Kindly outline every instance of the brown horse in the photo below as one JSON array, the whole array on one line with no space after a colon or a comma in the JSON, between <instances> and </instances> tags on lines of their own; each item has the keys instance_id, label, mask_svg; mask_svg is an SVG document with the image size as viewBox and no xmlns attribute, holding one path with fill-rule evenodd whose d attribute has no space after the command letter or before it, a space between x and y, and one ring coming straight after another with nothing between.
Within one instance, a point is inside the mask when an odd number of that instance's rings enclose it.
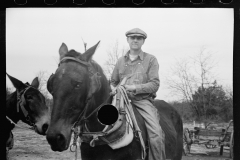
<instances>
[{"instance_id":1,"label":"brown horse","mask_svg":"<svg viewBox=\"0 0 240 160\"><path fill-rule=\"evenodd\" d=\"M98 45L97 44L89 49L83 54L79 53L74 50L68 51L67 46L63 43L59 49L60 59L59 65L55 73L49 79L47 85L48 90L53 96L53 106L51 116L51 120L49 128L47 132L47 140L50 145L52 150L61 152L68 149L70 144L71 136L74 127L76 123L82 128L86 125L91 132L98 132L104 129L105 125L98 121L96 109L103 104L109 99L111 90L107 79L103 72L102 68L94 61L91 59ZM164 101L159 100L155 100L154 104L157 108L159 110L161 119L160 124L165 133L165 143L166 155L168 159L181 160L183 148L183 130L181 117L175 109ZM106 145L97 145L93 147L88 143L82 141L80 149L81 151L81 156L83 160L123 160L121 159L132 160L141 159L141 148L139 138L135 136L130 144L124 147L117 149L113 149ZM134 107L133 107L139 127L142 132L144 142L147 144L147 133L143 118L141 116Z\"/></svg>"},{"instance_id":2,"label":"brown horse","mask_svg":"<svg viewBox=\"0 0 240 160\"><path fill-rule=\"evenodd\" d=\"M50 111L49 107L47 107L45 102L45 98L40 92L38 89L39 85L39 82L37 76L32 82L30 86L28 83L24 83L17 79L7 74L10 80L16 89L16 91L7 96L6 101L6 112L5 125L6 129L4 130L6 131L5 138L6 142L7 154L9 149L12 149L13 145L13 135L11 131L15 126L16 123L20 120L27 124L31 126L35 132L41 135L46 135L46 132L48 128L50 120Z\"/></svg>"}]
</instances>

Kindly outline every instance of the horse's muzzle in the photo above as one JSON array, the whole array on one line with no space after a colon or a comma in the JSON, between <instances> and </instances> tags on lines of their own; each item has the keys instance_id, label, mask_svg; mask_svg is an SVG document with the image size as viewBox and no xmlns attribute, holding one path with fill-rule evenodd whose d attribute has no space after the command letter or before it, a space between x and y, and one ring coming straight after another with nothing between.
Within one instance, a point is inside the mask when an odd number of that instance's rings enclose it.
<instances>
[{"instance_id":1,"label":"horse's muzzle","mask_svg":"<svg viewBox=\"0 0 240 160\"><path fill-rule=\"evenodd\" d=\"M33 128L35 131L37 133L41 135L46 135L47 130L49 126L49 125L50 124L46 123L41 126L40 127L42 128L38 128L38 126L36 125L33 126Z\"/></svg>"},{"instance_id":2,"label":"horse's muzzle","mask_svg":"<svg viewBox=\"0 0 240 160\"><path fill-rule=\"evenodd\" d=\"M51 147L51 148L53 151L57 151L61 152L68 149L67 140L63 134L59 133L55 133L47 131L46 138Z\"/></svg>"}]
</instances>

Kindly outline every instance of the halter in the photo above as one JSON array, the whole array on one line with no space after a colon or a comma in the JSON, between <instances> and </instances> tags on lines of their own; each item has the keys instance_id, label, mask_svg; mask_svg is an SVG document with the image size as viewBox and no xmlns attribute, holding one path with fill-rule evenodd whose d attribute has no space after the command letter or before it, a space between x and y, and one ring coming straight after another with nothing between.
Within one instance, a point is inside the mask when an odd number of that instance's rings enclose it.
<instances>
[{"instance_id":1,"label":"halter","mask_svg":"<svg viewBox=\"0 0 240 160\"><path fill-rule=\"evenodd\" d=\"M25 94L28 89L32 88L36 89L35 88L29 85L28 86L28 87L23 90L19 92L17 90L17 113L20 113L20 108L21 110L22 111L27 122L29 122L30 127L31 126L33 126L36 124L32 122L30 116L29 117L29 112L27 110L25 106L26 106L26 103Z\"/></svg>"},{"instance_id":2,"label":"halter","mask_svg":"<svg viewBox=\"0 0 240 160\"><path fill-rule=\"evenodd\" d=\"M25 119L28 123L31 127L32 126L31 128L27 128L19 126L12 120L7 116L6 117L10 122L11 124L15 124L14 125L19 127L20 128L34 130L35 123L32 122L30 117L29 114L29 113L25 107L26 103L26 101L25 96L24 96L27 90L31 88L35 89L35 88L29 85L27 86L29 87L27 87L21 91L19 93L17 90L17 113L20 113L20 108L23 113L25 118Z\"/></svg>"}]
</instances>

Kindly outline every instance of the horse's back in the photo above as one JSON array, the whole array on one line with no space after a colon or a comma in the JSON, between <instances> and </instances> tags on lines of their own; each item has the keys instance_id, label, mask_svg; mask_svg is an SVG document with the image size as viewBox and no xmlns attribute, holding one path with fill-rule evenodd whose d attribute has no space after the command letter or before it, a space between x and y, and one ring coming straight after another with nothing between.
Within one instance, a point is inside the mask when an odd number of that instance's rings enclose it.
<instances>
[{"instance_id":1,"label":"horse's back","mask_svg":"<svg viewBox=\"0 0 240 160\"><path fill-rule=\"evenodd\" d=\"M183 144L183 138L182 140L183 134L183 125L181 117L179 114L172 106L165 102L166 101L156 99L154 102L154 104L158 110L159 111L160 119L160 123L161 127L165 134L165 146L166 154L167 158L171 158L174 160L180 160L182 156Z\"/></svg>"}]
</instances>

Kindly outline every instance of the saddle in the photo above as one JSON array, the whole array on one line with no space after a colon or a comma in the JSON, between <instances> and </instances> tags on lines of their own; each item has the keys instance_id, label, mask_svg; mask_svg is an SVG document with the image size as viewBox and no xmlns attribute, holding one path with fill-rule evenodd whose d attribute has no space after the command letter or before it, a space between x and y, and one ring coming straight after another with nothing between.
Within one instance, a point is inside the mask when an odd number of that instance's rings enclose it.
<instances>
[{"instance_id":1,"label":"saddle","mask_svg":"<svg viewBox=\"0 0 240 160\"><path fill-rule=\"evenodd\" d=\"M90 146L94 147L96 145L102 145L106 144L108 145L113 149L117 149L126 146L132 142L134 136L133 133L133 129L137 133L141 143L142 152L142 156L143 160L146 157L145 146L141 133L141 131L138 126L132 107L132 106L129 100L125 89L122 85L125 81L123 80L117 88L116 93L113 98L112 105L116 107L118 111L119 115L117 121L112 125L106 125L106 127L100 132L90 132L87 127L86 125L81 129L83 130L79 136L80 136L82 142L86 142L90 144Z\"/></svg>"}]
</instances>

